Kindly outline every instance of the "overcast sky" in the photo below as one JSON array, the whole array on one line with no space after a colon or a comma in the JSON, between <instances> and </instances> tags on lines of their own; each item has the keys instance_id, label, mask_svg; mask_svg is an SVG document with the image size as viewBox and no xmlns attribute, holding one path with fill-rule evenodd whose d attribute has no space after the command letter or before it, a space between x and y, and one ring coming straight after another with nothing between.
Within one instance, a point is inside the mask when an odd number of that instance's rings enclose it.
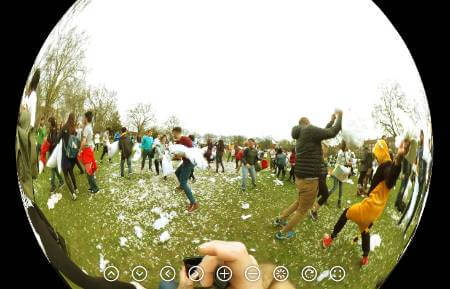
<instances>
[{"instance_id":1,"label":"overcast sky","mask_svg":"<svg viewBox=\"0 0 450 289\"><path fill-rule=\"evenodd\" d=\"M103 85L118 92L119 111L125 122L127 109L137 102L150 102L153 106L160 124L172 114L176 115L186 129L200 133L212 132L219 135L238 134L249 136L262 136L271 135L277 139L290 138L290 131L301 116L308 116L314 125L324 126L337 106L364 119L367 137L381 136L371 119L371 108L379 94L378 87L384 80L398 81L407 96L420 98L421 103L427 102L422 96L423 87L414 62L405 44L383 13L372 2L359 0L345 1L298 1L230 0L226 1L196 0L189 1L111 0L94 0L73 22L89 34L86 63L89 70L88 82L93 85Z\"/></svg>"}]
</instances>

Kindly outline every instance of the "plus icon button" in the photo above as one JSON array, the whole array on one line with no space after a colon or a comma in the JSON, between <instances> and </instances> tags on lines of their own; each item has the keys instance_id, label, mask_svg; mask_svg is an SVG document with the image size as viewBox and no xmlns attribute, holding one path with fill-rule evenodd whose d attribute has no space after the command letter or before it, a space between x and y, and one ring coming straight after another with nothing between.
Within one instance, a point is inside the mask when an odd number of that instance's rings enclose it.
<instances>
[{"instance_id":1,"label":"plus icon button","mask_svg":"<svg viewBox=\"0 0 450 289\"><path fill-rule=\"evenodd\" d=\"M228 282L232 277L232 273L231 269L227 266L222 266L218 268L216 272L216 276L218 280L224 282Z\"/></svg>"}]
</instances>

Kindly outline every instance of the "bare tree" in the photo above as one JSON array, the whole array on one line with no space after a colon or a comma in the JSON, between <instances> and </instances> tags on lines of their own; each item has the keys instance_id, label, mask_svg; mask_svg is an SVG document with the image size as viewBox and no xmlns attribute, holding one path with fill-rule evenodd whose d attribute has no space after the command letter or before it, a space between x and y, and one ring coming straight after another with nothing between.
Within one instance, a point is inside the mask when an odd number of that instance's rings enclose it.
<instances>
[{"instance_id":1,"label":"bare tree","mask_svg":"<svg viewBox=\"0 0 450 289\"><path fill-rule=\"evenodd\" d=\"M128 124L131 129L135 129L139 133L143 132L151 125L152 125L155 120L155 116L153 112L152 113L152 108L151 104L140 103L128 110L127 119Z\"/></svg>"},{"instance_id":2,"label":"bare tree","mask_svg":"<svg viewBox=\"0 0 450 289\"><path fill-rule=\"evenodd\" d=\"M62 96L62 91L69 81L75 83L77 79L83 79L85 72L84 60L85 58L85 50L84 45L87 39L86 35L82 32L78 32L75 27L65 33L58 34L56 39L52 44L48 46L43 58L41 67L41 78L37 93L38 99L39 115L50 115L55 104L59 101Z\"/></svg>"},{"instance_id":3,"label":"bare tree","mask_svg":"<svg viewBox=\"0 0 450 289\"><path fill-rule=\"evenodd\" d=\"M236 136L232 136L231 139L231 140L233 144L238 144L236 145L242 146L245 141L246 141L246 137L245 136L237 135Z\"/></svg>"},{"instance_id":4,"label":"bare tree","mask_svg":"<svg viewBox=\"0 0 450 289\"><path fill-rule=\"evenodd\" d=\"M117 92L109 90L104 87L101 88L89 89L87 92L87 104L86 108L89 110L92 110L94 117L94 131L102 131L107 128L108 122L110 122L114 115L117 111Z\"/></svg>"},{"instance_id":5,"label":"bare tree","mask_svg":"<svg viewBox=\"0 0 450 289\"><path fill-rule=\"evenodd\" d=\"M257 138L256 141L260 149L265 150L272 148L273 140L271 137L266 137L262 138Z\"/></svg>"},{"instance_id":6,"label":"bare tree","mask_svg":"<svg viewBox=\"0 0 450 289\"><path fill-rule=\"evenodd\" d=\"M214 144L215 140L216 142L217 136L211 133L205 133L203 137L206 142L210 141L209 140L213 142Z\"/></svg>"},{"instance_id":7,"label":"bare tree","mask_svg":"<svg viewBox=\"0 0 450 289\"><path fill-rule=\"evenodd\" d=\"M61 90L61 97L58 101L58 104L60 104L61 110L61 114L68 116L69 113L73 112L77 118L84 112L86 102L88 93L88 89L86 88L86 84L84 79L80 78L76 78L68 81L64 84Z\"/></svg>"},{"instance_id":8,"label":"bare tree","mask_svg":"<svg viewBox=\"0 0 450 289\"><path fill-rule=\"evenodd\" d=\"M376 104L372 112L372 116L376 123L388 136L395 137L401 134L403 130L402 124L399 119L396 115L396 111L400 110L406 113L411 114L411 109L406 100L406 96L402 91L400 85L395 82L393 83L385 83L380 86L381 95L379 103Z\"/></svg>"},{"instance_id":9,"label":"bare tree","mask_svg":"<svg viewBox=\"0 0 450 289\"><path fill-rule=\"evenodd\" d=\"M112 112L109 117L106 121L105 125L105 129L108 128L113 131L120 131L120 130L122 126L119 112L117 110L113 112Z\"/></svg>"},{"instance_id":10,"label":"bare tree","mask_svg":"<svg viewBox=\"0 0 450 289\"><path fill-rule=\"evenodd\" d=\"M292 141L284 139L278 142L278 146L282 148L283 150L287 151L291 151L295 146L295 141Z\"/></svg>"},{"instance_id":11,"label":"bare tree","mask_svg":"<svg viewBox=\"0 0 450 289\"><path fill-rule=\"evenodd\" d=\"M179 126L181 126L181 122L180 121L175 115L171 115L164 123L164 125L166 129L166 133L171 133L173 128Z\"/></svg>"}]
</instances>

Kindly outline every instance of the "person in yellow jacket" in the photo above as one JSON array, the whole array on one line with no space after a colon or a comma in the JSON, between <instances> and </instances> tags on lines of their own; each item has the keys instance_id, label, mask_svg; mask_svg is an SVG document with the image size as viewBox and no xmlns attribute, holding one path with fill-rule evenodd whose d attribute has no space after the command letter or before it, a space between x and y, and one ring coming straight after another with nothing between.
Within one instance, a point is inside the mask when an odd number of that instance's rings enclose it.
<instances>
[{"instance_id":1,"label":"person in yellow jacket","mask_svg":"<svg viewBox=\"0 0 450 289\"><path fill-rule=\"evenodd\" d=\"M401 171L401 165L404 155L408 152L409 144L408 140L403 141L400 146L394 161L391 160L388 146L385 141L382 139L377 141L376 145L374 146L373 153L379 165L376 172L373 177L371 187L366 198L359 203L355 204L349 208L345 209L335 226L332 235L325 234L322 241L324 249L330 247L333 241L346 224L347 220L351 220L357 224L361 233L362 243L363 257L361 261L362 266L368 264L368 255L370 251L370 235L369 231L372 226L374 221L378 219L382 214L388 200L390 191L394 186L398 178Z\"/></svg>"}]
</instances>

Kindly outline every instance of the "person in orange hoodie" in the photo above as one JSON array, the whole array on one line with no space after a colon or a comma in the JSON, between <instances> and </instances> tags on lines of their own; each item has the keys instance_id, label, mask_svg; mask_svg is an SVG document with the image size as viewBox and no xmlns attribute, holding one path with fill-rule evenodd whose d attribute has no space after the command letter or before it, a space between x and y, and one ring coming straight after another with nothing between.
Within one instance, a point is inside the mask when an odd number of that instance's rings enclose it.
<instances>
[{"instance_id":1,"label":"person in orange hoodie","mask_svg":"<svg viewBox=\"0 0 450 289\"><path fill-rule=\"evenodd\" d=\"M382 139L377 141L376 145L374 146L373 153L379 165L373 177L372 183L367 197L359 203L355 204L349 208L345 209L335 226L331 236L327 234L323 238L322 243L324 248L328 248L332 245L333 241L346 224L347 220L351 220L357 224L361 233L363 256L360 264L363 266L368 264L368 255L370 251L370 235L369 231L372 226L374 221L378 219L382 214L387 203L390 191L394 186L398 178L401 171L401 165L404 155L408 152L409 146L409 140L402 141L394 161L391 160L388 146L385 141Z\"/></svg>"}]
</instances>

